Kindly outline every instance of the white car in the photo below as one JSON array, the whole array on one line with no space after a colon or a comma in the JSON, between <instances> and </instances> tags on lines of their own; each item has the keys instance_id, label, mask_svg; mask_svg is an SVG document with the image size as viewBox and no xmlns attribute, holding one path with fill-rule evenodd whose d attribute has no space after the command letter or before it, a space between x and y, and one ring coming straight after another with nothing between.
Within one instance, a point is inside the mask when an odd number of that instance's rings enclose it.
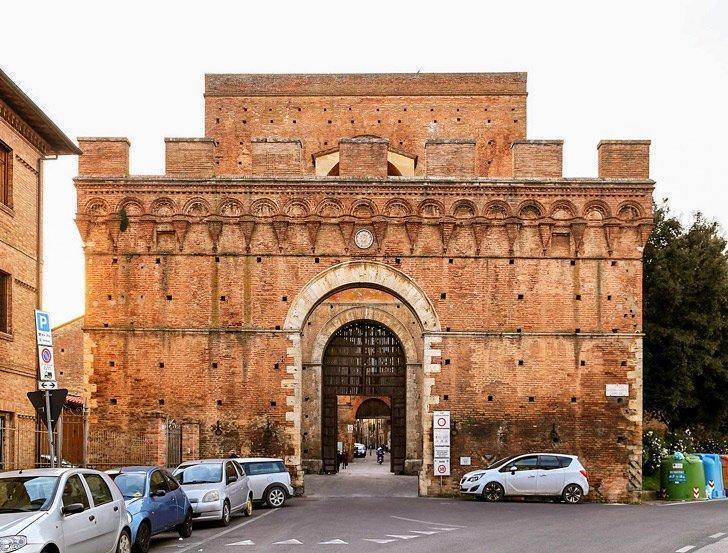
<instances>
[{"instance_id":1,"label":"white car","mask_svg":"<svg viewBox=\"0 0 728 553\"><path fill-rule=\"evenodd\" d=\"M254 501L264 503L273 508L282 507L287 499L294 495L294 490L291 484L290 475L282 459L278 458L236 458L235 460L242 466L249 479Z\"/></svg>"},{"instance_id":2,"label":"white car","mask_svg":"<svg viewBox=\"0 0 728 553\"><path fill-rule=\"evenodd\" d=\"M589 492L588 475L577 456L551 453L534 453L507 457L493 463L486 469L473 471L464 475L460 481L460 493L485 499L487 501L498 501L507 496L560 496L565 502L575 504L580 502Z\"/></svg>"},{"instance_id":3,"label":"white car","mask_svg":"<svg viewBox=\"0 0 728 553\"><path fill-rule=\"evenodd\" d=\"M366 457L367 452L367 448L365 444L359 443L354 443L354 457L357 458L362 458Z\"/></svg>"},{"instance_id":4,"label":"white car","mask_svg":"<svg viewBox=\"0 0 728 553\"><path fill-rule=\"evenodd\" d=\"M240 512L245 516L251 516L253 509L253 496L248 478L239 464L232 459L208 459L204 460L188 461L178 466L173 475L177 479L188 498L193 510L193 520L217 520L223 527L230 524L232 514Z\"/></svg>"},{"instance_id":5,"label":"white car","mask_svg":"<svg viewBox=\"0 0 728 553\"><path fill-rule=\"evenodd\" d=\"M108 475L91 469L69 468L45 468L0 473L0 551L7 553L17 551L24 553L47 553L57 551L79 553L130 553L132 548L130 526L131 518L126 511L123 497Z\"/></svg>"}]
</instances>

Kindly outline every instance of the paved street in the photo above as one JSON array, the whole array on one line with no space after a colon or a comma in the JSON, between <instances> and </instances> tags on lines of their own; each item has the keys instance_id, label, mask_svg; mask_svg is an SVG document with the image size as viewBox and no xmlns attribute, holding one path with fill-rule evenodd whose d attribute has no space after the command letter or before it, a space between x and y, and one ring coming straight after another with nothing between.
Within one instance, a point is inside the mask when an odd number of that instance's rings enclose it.
<instances>
[{"instance_id":1,"label":"paved street","mask_svg":"<svg viewBox=\"0 0 728 553\"><path fill-rule=\"evenodd\" d=\"M457 499L416 498L416 478L391 476L386 465L380 467L371 459L353 461L346 470L335 476L306 476L307 497L292 500L281 510L258 508L251 519L236 517L228 529L199 524L190 540L181 540L171 533L153 540L154 552L320 551L324 550L414 552L436 551L535 552L636 552L645 553L701 551L705 553L728 552L728 501L719 501L696 504L626 505L585 504L574 506L552 503L514 501L496 504Z\"/></svg>"}]
</instances>

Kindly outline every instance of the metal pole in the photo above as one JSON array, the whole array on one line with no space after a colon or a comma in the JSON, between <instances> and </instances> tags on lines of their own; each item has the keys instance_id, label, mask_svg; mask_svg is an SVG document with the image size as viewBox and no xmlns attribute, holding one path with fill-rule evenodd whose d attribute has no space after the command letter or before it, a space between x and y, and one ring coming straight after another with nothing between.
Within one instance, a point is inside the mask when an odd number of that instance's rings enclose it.
<instances>
[{"instance_id":1,"label":"metal pole","mask_svg":"<svg viewBox=\"0 0 728 553\"><path fill-rule=\"evenodd\" d=\"M57 437L56 445L58 461L58 467L61 468L62 467L63 453L62 449L63 443L63 429L65 417L64 410L62 407L60 416L56 426L57 428Z\"/></svg>"},{"instance_id":2,"label":"metal pole","mask_svg":"<svg viewBox=\"0 0 728 553\"><path fill-rule=\"evenodd\" d=\"M47 422L48 432L49 453L50 461L50 467L55 469L54 454L53 431L51 415L50 408L50 393L47 389L45 392L45 406Z\"/></svg>"},{"instance_id":3,"label":"metal pole","mask_svg":"<svg viewBox=\"0 0 728 553\"><path fill-rule=\"evenodd\" d=\"M82 462L82 466L87 469L88 463L88 438L89 434L88 421L88 409L84 404L83 411L83 429Z\"/></svg>"}]
</instances>

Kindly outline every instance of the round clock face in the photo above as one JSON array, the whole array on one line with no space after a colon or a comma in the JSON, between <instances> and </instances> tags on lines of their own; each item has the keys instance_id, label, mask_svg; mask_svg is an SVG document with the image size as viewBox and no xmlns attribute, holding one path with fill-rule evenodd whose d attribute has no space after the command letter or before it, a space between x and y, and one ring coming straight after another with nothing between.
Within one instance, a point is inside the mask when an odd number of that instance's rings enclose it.
<instances>
[{"instance_id":1,"label":"round clock face","mask_svg":"<svg viewBox=\"0 0 728 553\"><path fill-rule=\"evenodd\" d=\"M355 235L354 241L357 246L361 249L367 249L372 246L374 239L373 235L369 230L365 229L360 229Z\"/></svg>"}]
</instances>

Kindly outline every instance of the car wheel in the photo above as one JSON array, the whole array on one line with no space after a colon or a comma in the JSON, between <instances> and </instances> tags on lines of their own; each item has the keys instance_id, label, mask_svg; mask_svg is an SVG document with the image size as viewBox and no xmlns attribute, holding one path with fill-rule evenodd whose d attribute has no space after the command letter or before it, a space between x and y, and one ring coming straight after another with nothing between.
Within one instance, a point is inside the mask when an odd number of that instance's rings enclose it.
<instances>
[{"instance_id":1,"label":"car wheel","mask_svg":"<svg viewBox=\"0 0 728 553\"><path fill-rule=\"evenodd\" d=\"M484 500L490 502L497 502L502 500L504 496L504 489L499 483L495 482L490 482L485 485L482 494Z\"/></svg>"},{"instance_id":2,"label":"car wheel","mask_svg":"<svg viewBox=\"0 0 728 553\"><path fill-rule=\"evenodd\" d=\"M230 524L231 518L230 506L229 502L225 499L223 506L222 512L222 516L220 522L220 526L227 526Z\"/></svg>"},{"instance_id":3,"label":"car wheel","mask_svg":"<svg viewBox=\"0 0 728 553\"><path fill-rule=\"evenodd\" d=\"M286 499L286 494L282 487L274 486L267 491L265 499L266 503L269 507L276 508L282 507L285 503Z\"/></svg>"},{"instance_id":4,"label":"car wheel","mask_svg":"<svg viewBox=\"0 0 728 553\"><path fill-rule=\"evenodd\" d=\"M242 511L243 516L248 517L252 515L253 511L253 506L252 497L253 496L249 495L244 507Z\"/></svg>"},{"instance_id":5,"label":"car wheel","mask_svg":"<svg viewBox=\"0 0 728 553\"><path fill-rule=\"evenodd\" d=\"M151 531L150 526L147 522L142 522L139 527L137 531L136 541L133 545L132 550L136 553L148 553L150 548L151 536Z\"/></svg>"},{"instance_id":6,"label":"car wheel","mask_svg":"<svg viewBox=\"0 0 728 553\"><path fill-rule=\"evenodd\" d=\"M577 504L581 502L583 498L583 490L579 485L575 484L570 484L565 487L562 496L563 501L570 504Z\"/></svg>"},{"instance_id":7,"label":"car wheel","mask_svg":"<svg viewBox=\"0 0 728 553\"><path fill-rule=\"evenodd\" d=\"M176 528L178 533L181 538L188 538L192 535L193 527L193 516L192 511L188 511L183 522Z\"/></svg>"},{"instance_id":8,"label":"car wheel","mask_svg":"<svg viewBox=\"0 0 728 553\"><path fill-rule=\"evenodd\" d=\"M117 544L116 553L131 553L132 551L131 537L130 532L125 528L120 535L119 540Z\"/></svg>"}]
</instances>

